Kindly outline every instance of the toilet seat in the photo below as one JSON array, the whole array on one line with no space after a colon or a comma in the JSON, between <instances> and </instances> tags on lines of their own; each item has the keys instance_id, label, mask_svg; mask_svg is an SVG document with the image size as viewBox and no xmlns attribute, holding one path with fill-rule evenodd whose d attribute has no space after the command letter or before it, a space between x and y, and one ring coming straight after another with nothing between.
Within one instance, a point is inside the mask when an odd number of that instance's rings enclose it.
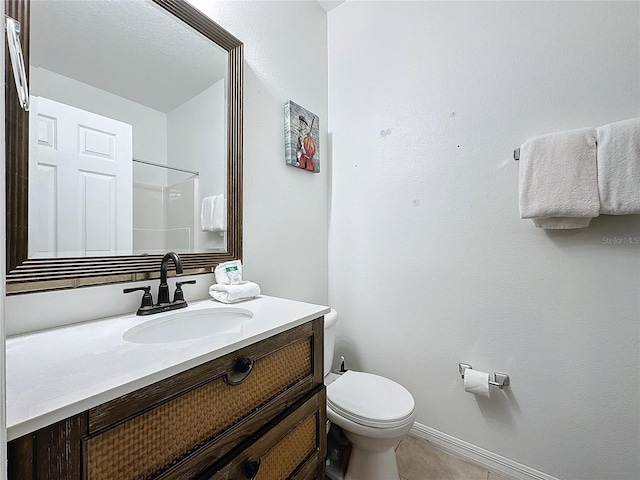
<instances>
[{"instance_id":1,"label":"toilet seat","mask_svg":"<svg viewBox=\"0 0 640 480\"><path fill-rule=\"evenodd\" d=\"M351 371L347 371L327 387L327 405L337 414L357 424L380 429L400 427L412 421L415 408L415 401L409 391L392 380L374 374Z\"/></svg>"}]
</instances>

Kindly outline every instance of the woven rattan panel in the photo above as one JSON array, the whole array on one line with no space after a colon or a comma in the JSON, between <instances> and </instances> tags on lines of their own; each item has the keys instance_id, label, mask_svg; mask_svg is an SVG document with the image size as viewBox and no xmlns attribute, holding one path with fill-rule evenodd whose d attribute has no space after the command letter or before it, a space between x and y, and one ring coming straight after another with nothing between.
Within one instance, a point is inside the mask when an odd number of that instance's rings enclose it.
<instances>
[{"instance_id":1,"label":"woven rattan panel","mask_svg":"<svg viewBox=\"0 0 640 480\"><path fill-rule=\"evenodd\" d=\"M316 414L314 413L300 424L272 448L262 456L258 473L256 480L284 480L290 476L298 466L302 464L317 448L317 425Z\"/></svg>"},{"instance_id":2,"label":"woven rattan panel","mask_svg":"<svg viewBox=\"0 0 640 480\"><path fill-rule=\"evenodd\" d=\"M272 399L300 380L312 374L311 338L305 338L272 353L256 361L252 372L244 382L235 386L229 386L220 378L176 398L88 440L85 453L87 457L85 478L92 480L139 480L146 479L179 460L196 447L226 430L235 423Z\"/></svg>"}]
</instances>

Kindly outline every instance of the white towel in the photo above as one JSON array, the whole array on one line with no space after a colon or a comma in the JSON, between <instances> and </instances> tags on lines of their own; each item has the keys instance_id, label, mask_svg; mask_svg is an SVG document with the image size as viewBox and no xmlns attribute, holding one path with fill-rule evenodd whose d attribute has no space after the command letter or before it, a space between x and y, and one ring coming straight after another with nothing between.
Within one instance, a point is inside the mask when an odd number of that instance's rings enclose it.
<instances>
[{"instance_id":1,"label":"white towel","mask_svg":"<svg viewBox=\"0 0 640 480\"><path fill-rule=\"evenodd\" d=\"M260 294L260 288L258 284L248 281L244 281L240 283L232 285L226 285L214 284L210 286L209 293L216 301L224 303L235 303L253 298Z\"/></svg>"},{"instance_id":2,"label":"white towel","mask_svg":"<svg viewBox=\"0 0 640 480\"><path fill-rule=\"evenodd\" d=\"M533 138L524 143L521 148L519 185L521 218L532 218L537 227L548 229L582 228L588 226L591 218L598 216L600 207L598 195L596 155L596 129L590 128L555 133Z\"/></svg>"},{"instance_id":3,"label":"white towel","mask_svg":"<svg viewBox=\"0 0 640 480\"><path fill-rule=\"evenodd\" d=\"M203 197L201 211L201 231L222 232L226 231L226 226L227 222L226 217L226 201L224 195Z\"/></svg>"},{"instance_id":4,"label":"white towel","mask_svg":"<svg viewBox=\"0 0 640 480\"><path fill-rule=\"evenodd\" d=\"M531 219L536 227L546 229L571 229L588 227L590 223L591 217L541 217Z\"/></svg>"},{"instance_id":5,"label":"white towel","mask_svg":"<svg viewBox=\"0 0 640 480\"><path fill-rule=\"evenodd\" d=\"M597 128L597 158L598 184L600 199L600 213L613 215L640 214L640 117L610 124Z\"/></svg>"},{"instance_id":6,"label":"white towel","mask_svg":"<svg viewBox=\"0 0 640 480\"><path fill-rule=\"evenodd\" d=\"M201 231L212 231L213 225L213 214L215 203L215 196L211 196L203 198L202 202L201 211Z\"/></svg>"}]
</instances>

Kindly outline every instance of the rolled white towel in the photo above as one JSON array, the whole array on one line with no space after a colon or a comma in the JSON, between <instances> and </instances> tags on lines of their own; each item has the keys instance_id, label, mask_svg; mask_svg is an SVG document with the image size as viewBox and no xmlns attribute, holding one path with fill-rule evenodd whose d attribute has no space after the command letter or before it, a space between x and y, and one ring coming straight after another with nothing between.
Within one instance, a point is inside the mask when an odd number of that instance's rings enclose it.
<instances>
[{"instance_id":1,"label":"rolled white towel","mask_svg":"<svg viewBox=\"0 0 640 480\"><path fill-rule=\"evenodd\" d=\"M235 303L253 298L260 294L260 288L258 284L248 281L244 281L237 284L227 285L214 284L210 286L209 293L215 300L224 303Z\"/></svg>"}]
</instances>

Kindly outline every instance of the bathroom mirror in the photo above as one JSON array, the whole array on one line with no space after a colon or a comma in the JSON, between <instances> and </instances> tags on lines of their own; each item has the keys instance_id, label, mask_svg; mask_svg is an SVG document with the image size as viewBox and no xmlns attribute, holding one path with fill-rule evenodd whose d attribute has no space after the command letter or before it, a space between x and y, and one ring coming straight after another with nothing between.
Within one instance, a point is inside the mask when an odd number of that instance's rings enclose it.
<instances>
[{"instance_id":1,"label":"bathroom mirror","mask_svg":"<svg viewBox=\"0 0 640 480\"><path fill-rule=\"evenodd\" d=\"M207 273L219 262L242 257L242 43L184 0L76 1L6 1L6 14L20 22L25 64L29 65L30 113L21 110L9 64L5 65L7 194L7 292L14 293L140 280L156 276L162 255L170 250L180 253L186 273ZM214 226L201 216L204 197L217 202Z\"/></svg>"}]
</instances>

